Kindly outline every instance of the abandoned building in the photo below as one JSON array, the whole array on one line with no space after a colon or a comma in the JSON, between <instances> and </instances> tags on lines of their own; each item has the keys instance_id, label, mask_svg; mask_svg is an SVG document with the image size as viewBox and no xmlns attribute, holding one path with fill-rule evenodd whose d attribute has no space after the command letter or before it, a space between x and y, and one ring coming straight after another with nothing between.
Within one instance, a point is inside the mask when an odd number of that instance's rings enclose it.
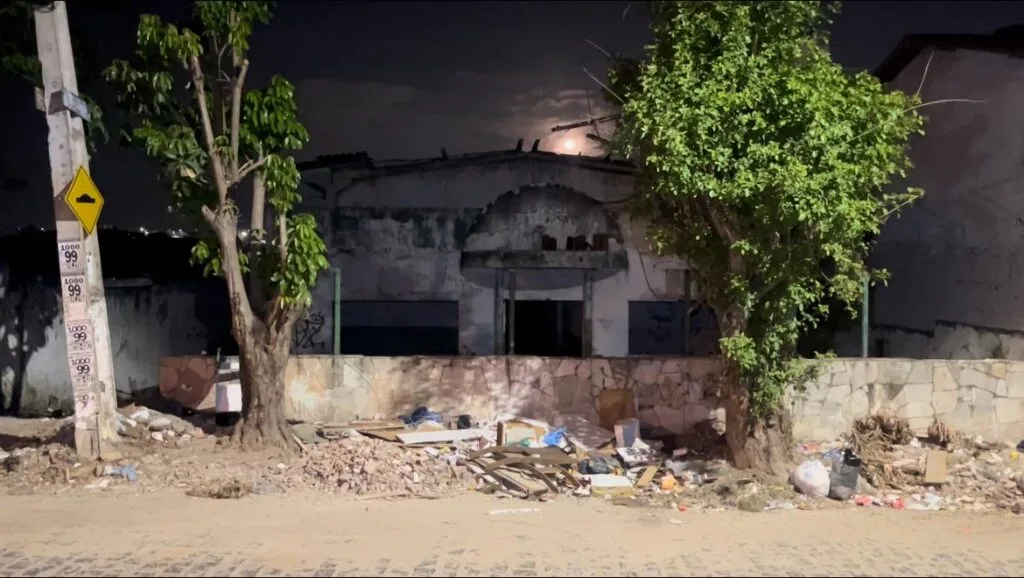
<instances>
[{"instance_id":1,"label":"abandoned building","mask_svg":"<svg viewBox=\"0 0 1024 578\"><path fill-rule=\"evenodd\" d=\"M388 355L486 355L510 353L541 356L708 355L717 349L717 329L712 312L696 306L685 262L656 256L644 249L643 233L631 229L625 202L632 193L632 169L626 162L522 149L522 142L515 150L441 157L422 161L377 164L364 154L323 157L301 165L305 206L316 213L335 269L320 280L309 316L298 325L294 344L296 353L330 353L336 345L341 354Z\"/></svg>"},{"instance_id":2,"label":"abandoned building","mask_svg":"<svg viewBox=\"0 0 1024 578\"><path fill-rule=\"evenodd\" d=\"M991 34L911 34L902 39L874 74L891 88L919 95L924 103L933 103L920 111L927 119L924 135L912 138L910 151L913 167L904 184L922 188L926 195L885 225L873 251L869 264L890 270L890 283L873 291L871 356L885 357L976 359L997 358L1024 360L1024 315L1019 288L1024 280L1024 254L1019 247L1024 216L1024 198L1020 193L1024 171L1021 162L1024 119L1019 103L1024 90L1024 61L1020 58L1024 44L1024 25L1003 28ZM837 353L849 355L860 352L859 330L837 341Z\"/></svg>"}]
</instances>

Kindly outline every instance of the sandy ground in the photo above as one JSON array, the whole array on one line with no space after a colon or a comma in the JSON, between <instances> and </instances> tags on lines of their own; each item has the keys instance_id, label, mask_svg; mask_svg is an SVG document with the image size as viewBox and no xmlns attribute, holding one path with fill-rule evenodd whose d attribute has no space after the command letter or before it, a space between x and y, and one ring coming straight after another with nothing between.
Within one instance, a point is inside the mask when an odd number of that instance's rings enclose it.
<instances>
[{"instance_id":1,"label":"sandy ground","mask_svg":"<svg viewBox=\"0 0 1024 578\"><path fill-rule=\"evenodd\" d=\"M323 495L297 494L246 497L240 500L215 500L184 497L180 492L162 491L131 495L111 491L88 495L34 496L0 496L0 575L251 576L255 575L506 576L585 576L773 575L1024 576L1023 518L1008 515L901 511L883 509L765 512L681 513L663 509L626 508L590 500L562 499L549 503L530 503L472 495L450 500L342 502ZM536 510L496 514L495 509Z\"/></svg>"}]
</instances>

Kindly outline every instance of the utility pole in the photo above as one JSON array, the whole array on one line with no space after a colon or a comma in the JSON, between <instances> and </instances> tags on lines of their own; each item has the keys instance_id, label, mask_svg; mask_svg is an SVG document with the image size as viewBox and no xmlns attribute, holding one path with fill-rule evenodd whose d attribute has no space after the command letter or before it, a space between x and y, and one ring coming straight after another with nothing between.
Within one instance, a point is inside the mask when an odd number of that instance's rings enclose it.
<instances>
[{"instance_id":1,"label":"utility pole","mask_svg":"<svg viewBox=\"0 0 1024 578\"><path fill-rule=\"evenodd\" d=\"M42 70L42 107L47 119L49 153L61 280L62 306L70 374L74 397L76 452L83 458L115 459L118 436L116 425L116 392L101 263L96 225L102 205L102 198L88 174L88 158L83 121L89 120L88 108L79 96L65 2L57 1L35 9L37 48Z\"/></svg>"}]
</instances>

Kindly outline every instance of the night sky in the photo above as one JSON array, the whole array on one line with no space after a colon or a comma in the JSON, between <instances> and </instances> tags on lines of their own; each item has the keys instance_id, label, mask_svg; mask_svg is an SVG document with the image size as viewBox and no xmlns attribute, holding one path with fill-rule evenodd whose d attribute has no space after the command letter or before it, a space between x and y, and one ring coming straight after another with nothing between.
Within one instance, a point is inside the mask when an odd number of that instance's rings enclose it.
<instances>
[{"instance_id":1,"label":"night sky","mask_svg":"<svg viewBox=\"0 0 1024 578\"><path fill-rule=\"evenodd\" d=\"M601 107L597 85L583 73L584 67L603 79L604 57L587 39L613 52L639 54L649 34L640 9L622 17L627 1L600 2L281 2L270 25L257 30L253 38L249 85L262 85L272 74L282 74L298 86L300 113L313 139L297 156L300 161L324 154L367 151L376 159L417 158L437 156L442 146L452 154L512 148L518 138L542 138L542 149L567 152L566 141L583 144L582 133L551 135L550 126L588 117L588 97L595 116ZM882 2L848 1L832 32L834 59L849 67L874 69L906 33L988 33L999 27L1024 22L1024 2ZM0 215L0 234L28 225L53 227L44 120L34 108L31 91L25 83L0 82L4 135L0 161L0 174L28 180L25 190L0 192L5 203ZM109 145L101 149L92 162L92 174L108 200L101 221L102 226L164 228L175 223L166 213L167 198L143 154ZM104 62L131 51L139 13L150 12L179 19L191 8L189 2L89 2L69 1L70 31L98 48ZM101 103L111 95L98 93Z\"/></svg>"}]
</instances>

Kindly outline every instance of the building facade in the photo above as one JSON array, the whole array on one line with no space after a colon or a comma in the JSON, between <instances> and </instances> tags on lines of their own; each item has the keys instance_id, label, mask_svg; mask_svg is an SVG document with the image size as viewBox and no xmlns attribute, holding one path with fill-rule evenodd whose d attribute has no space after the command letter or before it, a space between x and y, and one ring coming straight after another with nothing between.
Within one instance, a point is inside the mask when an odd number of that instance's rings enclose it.
<instances>
[{"instance_id":1,"label":"building facade","mask_svg":"<svg viewBox=\"0 0 1024 578\"><path fill-rule=\"evenodd\" d=\"M904 184L924 188L925 196L884 227L870 261L875 266L887 268L892 274L888 286L876 288L873 295L871 355L893 357L975 359L993 358L1024 359L1024 186L1024 109L1019 105L1024 91L1024 61L1019 56L1024 45L1024 29L1012 27L987 35L912 35L904 38L875 73L892 88L912 94L919 93L924 103L932 103L919 110L927 119L925 135L912 139L910 151L914 166ZM859 335L855 332L836 343L840 355L859 353Z\"/></svg>"},{"instance_id":2,"label":"building facade","mask_svg":"<svg viewBox=\"0 0 1024 578\"><path fill-rule=\"evenodd\" d=\"M379 164L359 155L319 159L302 165L304 205L317 214L334 269L319 282L310 314L298 324L293 345L297 353L331 353L338 325L338 348L342 354L389 355L487 355L508 353L545 356L708 355L718 346L714 314L695 306L697 296L686 290L688 275L685 261L651 255L625 209L632 190L632 170L628 163L518 149L410 162Z\"/></svg>"}]
</instances>

